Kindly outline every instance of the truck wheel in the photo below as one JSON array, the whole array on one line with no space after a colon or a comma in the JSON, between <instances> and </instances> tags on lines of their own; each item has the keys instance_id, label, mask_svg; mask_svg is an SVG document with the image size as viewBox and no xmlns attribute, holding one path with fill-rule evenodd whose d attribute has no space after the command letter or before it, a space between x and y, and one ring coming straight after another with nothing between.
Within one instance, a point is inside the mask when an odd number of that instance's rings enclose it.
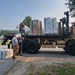
<instances>
[{"instance_id":1,"label":"truck wheel","mask_svg":"<svg viewBox=\"0 0 75 75\"><path fill-rule=\"evenodd\" d=\"M67 48L66 45L63 49L67 54Z\"/></svg>"},{"instance_id":2,"label":"truck wheel","mask_svg":"<svg viewBox=\"0 0 75 75\"><path fill-rule=\"evenodd\" d=\"M66 52L71 55L75 55L75 41L70 42L67 46L67 48Z\"/></svg>"},{"instance_id":3,"label":"truck wheel","mask_svg":"<svg viewBox=\"0 0 75 75\"><path fill-rule=\"evenodd\" d=\"M38 49L42 48L41 47L41 44L38 44Z\"/></svg>"},{"instance_id":4,"label":"truck wheel","mask_svg":"<svg viewBox=\"0 0 75 75\"><path fill-rule=\"evenodd\" d=\"M26 50L26 45L28 41L27 40L23 40L22 45L22 50L24 54Z\"/></svg>"},{"instance_id":5,"label":"truck wheel","mask_svg":"<svg viewBox=\"0 0 75 75\"><path fill-rule=\"evenodd\" d=\"M38 48L38 43L35 41L29 41L26 45L26 50L28 53L33 54L37 53L39 49Z\"/></svg>"}]
</instances>

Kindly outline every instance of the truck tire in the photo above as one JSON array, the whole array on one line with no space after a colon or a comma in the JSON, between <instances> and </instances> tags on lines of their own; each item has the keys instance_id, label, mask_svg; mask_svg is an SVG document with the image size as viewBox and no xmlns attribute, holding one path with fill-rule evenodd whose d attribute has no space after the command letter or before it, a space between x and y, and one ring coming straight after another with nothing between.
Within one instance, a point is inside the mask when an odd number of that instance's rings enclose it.
<instances>
[{"instance_id":1,"label":"truck tire","mask_svg":"<svg viewBox=\"0 0 75 75\"><path fill-rule=\"evenodd\" d=\"M69 43L70 43L74 41L75 40L70 39L72 40L68 40L66 43L64 48L62 49L64 49L67 54L68 52L67 53L68 49L67 50Z\"/></svg>"},{"instance_id":2,"label":"truck tire","mask_svg":"<svg viewBox=\"0 0 75 75\"><path fill-rule=\"evenodd\" d=\"M41 47L41 44L38 44L38 49L42 48Z\"/></svg>"},{"instance_id":3,"label":"truck tire","mask_svg":"<svg viewBox=\"0 0 75 75\"><path fill-rule=\"evenodd\" d=\"M71 41L67 46L66 53L70 54L71 55L75 55L75 41Z\"/></svg>"},{"instance_id":4,"label":"truck tire","mask_svg":"<svg viewBox=\"0 0 75 75\"><path fill-rule=\"evenodd\" d=\"M67 54L67 48L66 45L63 49Z\"/></svg>"},{"instance_id":5,"label":"truck tire","mask_svg":"<svg viewBox=\"0 0 75 75\"><path fill-rule=\"evenodd\" d=\"M23 40L22 45L22 52L25 53L26 51L26 45L28 41L27 40Z\"/></svg>"},{"instance_id":6,"label":"truck tire","mask_svg":"<svg viewBox=\"0 0 75 75\"><path fill-rule=\"evenodd\" d=\"M32 54L38 53L38 49L39 51L38 47L39 49L38 44L36 41L29 41L26 45L26 51L31 54Z\"/></svg>"}]
</instances>

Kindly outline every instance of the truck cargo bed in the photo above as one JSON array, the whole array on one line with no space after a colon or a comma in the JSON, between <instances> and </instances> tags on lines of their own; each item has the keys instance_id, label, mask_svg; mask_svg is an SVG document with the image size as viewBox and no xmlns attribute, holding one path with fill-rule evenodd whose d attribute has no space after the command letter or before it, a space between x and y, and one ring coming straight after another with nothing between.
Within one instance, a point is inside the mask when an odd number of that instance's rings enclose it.
<instances>
[{"instance_id":1,"label":"truck cargo bed","mask_svg":"<svg viewBox=\"0 0 75 75\"><path fill-rule=\"evenodd\" d=\"M58 39L56 38L63 39L69 37L66 35L62 36L64 35L52 34L50 35L23 35L24 38L32 38L30 39L39 38L51 38L52 39L53 38Z\"/></svg>"}]
</instances>

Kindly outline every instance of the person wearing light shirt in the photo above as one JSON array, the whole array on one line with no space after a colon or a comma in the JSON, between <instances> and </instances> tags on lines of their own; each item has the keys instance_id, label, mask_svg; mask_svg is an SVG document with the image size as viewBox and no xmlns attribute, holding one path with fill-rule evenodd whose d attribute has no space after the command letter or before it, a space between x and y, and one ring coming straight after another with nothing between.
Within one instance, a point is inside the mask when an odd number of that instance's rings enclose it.
<instances>
[{"instance_id":1,"label":"person wearing light shirt","mask_svg":"<svg viewBox=\"0 0 75 75\"><path fill-rule=\"evenodd\" d=\"M19 48L18 41L15 34L14 35L13 39L12 37L12 42L13 50L13 54L12 58L15 59L16 59L16 56L19 51Z\"/></svg>"}]
</instances>

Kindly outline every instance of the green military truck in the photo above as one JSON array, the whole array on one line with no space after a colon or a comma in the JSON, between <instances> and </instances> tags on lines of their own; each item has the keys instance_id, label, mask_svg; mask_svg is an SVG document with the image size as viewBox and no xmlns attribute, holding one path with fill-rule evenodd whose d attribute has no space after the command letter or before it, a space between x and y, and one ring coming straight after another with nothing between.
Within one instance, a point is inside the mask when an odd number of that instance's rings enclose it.
<instances>
[{"instance_id":1,"label":"green military truck","mask_svg":"<svg viewBox=\"0 0 75 75\"><path fill-rule=\"evenodd\" d=\"M69 32L69 12L68 11L64 13L66 15L66 19L64 18L60 19L59 25L59 29L60 33L59 34L45 35L25 35L22 29L24 28L20 26L21 31L20 29L20 31L23 38L24 38L23 41L22 48L23 46L23 53L25 51L31 54L33 54L38 53L38 52L41 47L41 46L46 48L46 47L50 48L48 47L52 48L56 48L56 46L59 48L63 48L67 54L75 55L75 34L74 36L75 30L75 25L72 26ZM66 30L64 30L64 29L64 25L66 25L65 29L66 27Z\"/></svg>"}]
</instances>

